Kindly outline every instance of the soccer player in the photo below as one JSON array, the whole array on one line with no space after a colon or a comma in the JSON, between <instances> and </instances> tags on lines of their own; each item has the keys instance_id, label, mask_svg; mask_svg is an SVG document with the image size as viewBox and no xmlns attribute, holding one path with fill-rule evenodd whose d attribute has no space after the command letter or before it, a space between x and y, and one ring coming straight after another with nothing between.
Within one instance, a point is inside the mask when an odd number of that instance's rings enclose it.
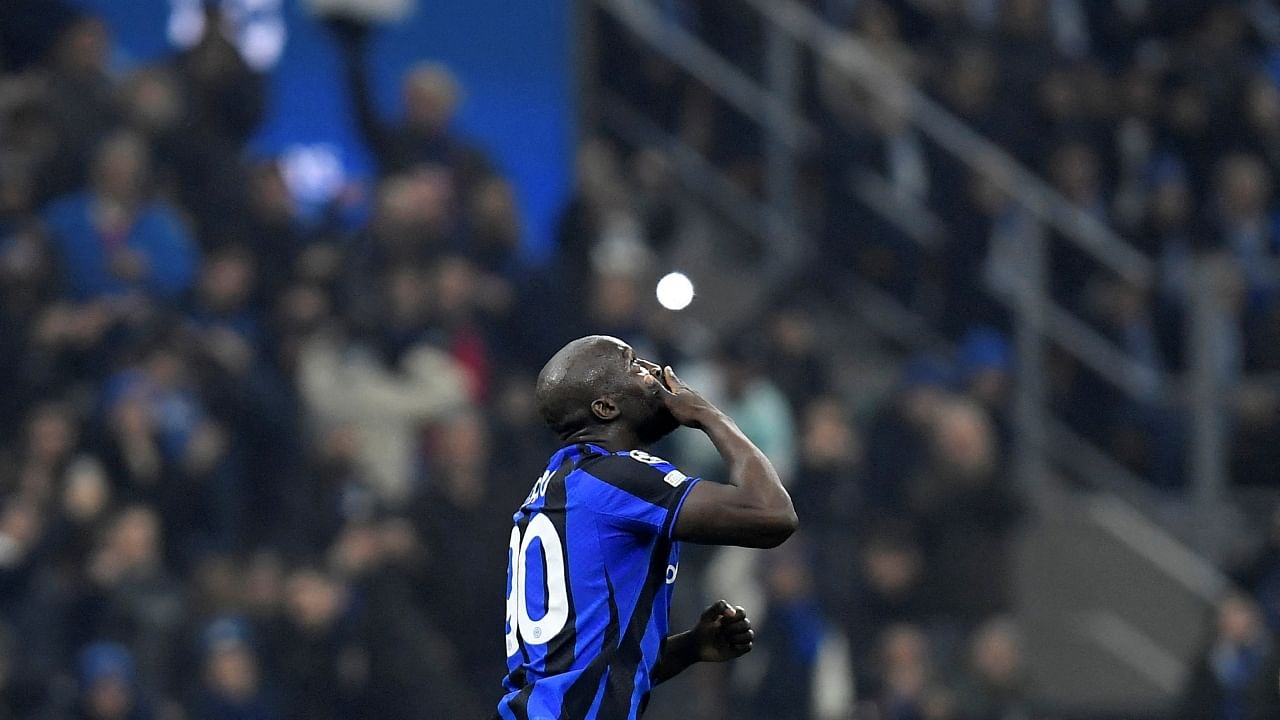
<instances>
[{"instance_id":1,"label":"soccer player","mask_svg":"<svg viewBox=\"0 0 1280 720\"><path fill-rule=\"evenodd\" d=\"M700 661L723 662L750 652L754 633L744 610L722 600L708 607L692 630L667 636L670 596L679 568L679 541L765 548L779 546L799 524L791 501L769 460L726 415L680 381L673 371L638 357L628 344L611 337L589 336L569 343L552 357L538 376L536 398L542 417L563 442L515 515L510 540L507 584L506 645L508 672L496 717L506 720L630 720L642 714L652 687ZM706 432L729 467L730 484L699 482L644 449L682 425Z\"/></svg>"}]
</instances>

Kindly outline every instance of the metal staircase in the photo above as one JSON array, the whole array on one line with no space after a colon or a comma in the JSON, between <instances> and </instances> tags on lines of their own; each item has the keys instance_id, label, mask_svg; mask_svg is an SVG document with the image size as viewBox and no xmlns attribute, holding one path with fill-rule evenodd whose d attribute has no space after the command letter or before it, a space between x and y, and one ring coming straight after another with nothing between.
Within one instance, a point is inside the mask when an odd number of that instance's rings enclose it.
<instances>
[{"instance_id":1,"label":"metal staircase","mask_svg":"<svg viewBox=\"0 0 1280 720\"><path fill-rule=\"evenodd\" d=\"M1212 626L1211 606L1228 589L1228 581L1210 564L1184 547L1130 506L1113 497L1068 494L1055 501L1055 512L1034 524L1020 545L1016 572L1019 618L1027 639L1031 679L1042 709L1068 717L1169 717L1187 673L1187 662L1201 650Z\"/></svg>"}]
</instances>

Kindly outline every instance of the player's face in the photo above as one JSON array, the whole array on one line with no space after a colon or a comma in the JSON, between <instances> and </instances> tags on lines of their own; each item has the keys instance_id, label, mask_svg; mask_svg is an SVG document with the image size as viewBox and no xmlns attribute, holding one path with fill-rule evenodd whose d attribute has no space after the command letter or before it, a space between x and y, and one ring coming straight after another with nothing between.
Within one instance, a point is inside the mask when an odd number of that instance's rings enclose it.
<instances>
[{"instance_id":1,"label":"player's face","mask_svg":"<svg viewBox=\"0 0 1280 720\"><path fill-rule=\"evenodd\" d=\"M660 366L653 362L639 357L629 345L619 342L618 347L620 367L625 375L624 387L627 391L620 403L626 421L633 424L641 441L646 444L654 443L680 426L667 408L662 394L665 387Z\"/></svg>"}]
</instances>

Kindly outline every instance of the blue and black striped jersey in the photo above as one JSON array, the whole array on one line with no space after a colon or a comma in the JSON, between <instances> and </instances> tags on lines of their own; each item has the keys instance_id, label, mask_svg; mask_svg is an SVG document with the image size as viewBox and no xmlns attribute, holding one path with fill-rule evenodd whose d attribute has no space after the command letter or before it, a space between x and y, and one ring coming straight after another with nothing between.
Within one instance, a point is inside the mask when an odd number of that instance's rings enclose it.
<instances>
[{"instance_id":1,"label":"blue and black striped jersey","mask_svg":"<svg viewBox=\"0 0 1280 720\"><path fill-rule=\"evenodd\" d=\"M685 497L698 478L689 478L665 461L638 450L613 453L594 444L568 445L554 454L514 518L508 555L506 632L507 674L497 716L506 720L627 720L640 717L651 689L651 676L667 634L670 597L678 571L679 547L671 532Z\"/></svg>"}]
</instances>

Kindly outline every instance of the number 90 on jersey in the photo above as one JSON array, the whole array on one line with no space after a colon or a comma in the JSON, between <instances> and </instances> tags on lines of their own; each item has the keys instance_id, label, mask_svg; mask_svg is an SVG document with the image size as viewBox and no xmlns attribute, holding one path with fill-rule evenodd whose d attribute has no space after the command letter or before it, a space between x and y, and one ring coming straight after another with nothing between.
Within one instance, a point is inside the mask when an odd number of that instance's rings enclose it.
<instances>
[{"instance_id":1,"label":"number 90 on jersey","mask_svg":"<svg viewBox=\"0 0 1280 720\"><path fill-rule=\"evenodd\" d=\"M509 545L506 605L506 652L509 657L519 652L521 641L530 645L543 645L562 631L568 619L569 605L563 545L554 525L546 515L538 512L530 519L522 536L519 526L513 527Z\"/></svg>"}]
</instances>

